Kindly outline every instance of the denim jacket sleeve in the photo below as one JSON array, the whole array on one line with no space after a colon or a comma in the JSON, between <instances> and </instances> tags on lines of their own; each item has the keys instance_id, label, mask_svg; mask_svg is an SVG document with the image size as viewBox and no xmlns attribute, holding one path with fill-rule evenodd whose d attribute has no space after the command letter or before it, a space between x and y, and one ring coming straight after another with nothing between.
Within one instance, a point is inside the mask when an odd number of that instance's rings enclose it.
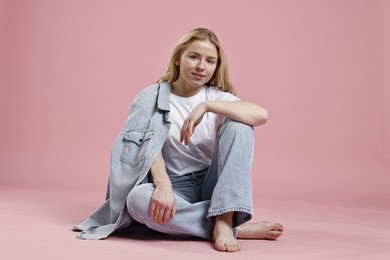
<instances>
[{"instance_id":1,"label":"denim jacket sleeve","mask_svg":"<svg viewBox=\"0 0 390 260\"><path fill-rule=\"evenodd\" d=\"M133 102L125 124L111 149L110 176L106 196L106 200L101 207L96 210L93 214L84 221L74 226L74 230L82 231L79 238L88 239L100 239L105 238L116 230L129 226L133 221L127 211L126 204L127 195L135 185L137 185L143 181L147 175L154 160L161 149L169 132L170 122L168 121L170 84L165 83L159 83L146 88L135 97Z\"/></svg>"}]
</instances>

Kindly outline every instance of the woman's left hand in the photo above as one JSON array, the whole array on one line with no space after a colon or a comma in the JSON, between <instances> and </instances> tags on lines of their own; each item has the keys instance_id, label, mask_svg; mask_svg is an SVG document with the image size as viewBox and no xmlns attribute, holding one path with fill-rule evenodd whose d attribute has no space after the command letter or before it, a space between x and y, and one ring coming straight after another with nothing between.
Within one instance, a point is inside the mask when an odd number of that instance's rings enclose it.
<instances>
[{"instance_id":1,"label":"woman's left hand","mask_svg":"<svg viewBox=\"0 0 390 260\"><path fill-rule=\"evenodd\" d=\"M184 121L180 133L180 142L184 142L185 145L189 145L190 139L194 132L196 127L201 121L203 119L203 115L207 112L207 107L206 102L202 102L195 107Z\"/></svg>"}]
</instances>

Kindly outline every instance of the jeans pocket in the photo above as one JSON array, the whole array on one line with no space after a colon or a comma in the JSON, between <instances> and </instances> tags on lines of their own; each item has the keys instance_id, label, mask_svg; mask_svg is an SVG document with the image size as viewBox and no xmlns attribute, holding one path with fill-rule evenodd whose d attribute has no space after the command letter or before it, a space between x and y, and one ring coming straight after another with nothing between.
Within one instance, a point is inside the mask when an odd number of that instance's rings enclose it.
<instances>
[{"instance_id":1,"label":"jeans pocket","mask_svg":"<svg viewBox=\"0 0 390 260\"><path fill-rule=\"evenodd\" d=\"M154 133L154 131L129 131L125 133L123 140L123 147L120 158L120 161L132 167L135 167L139 165L139 163L145 159L145 155L146 149L150 140Z\"/></svg>"}]
</instances>

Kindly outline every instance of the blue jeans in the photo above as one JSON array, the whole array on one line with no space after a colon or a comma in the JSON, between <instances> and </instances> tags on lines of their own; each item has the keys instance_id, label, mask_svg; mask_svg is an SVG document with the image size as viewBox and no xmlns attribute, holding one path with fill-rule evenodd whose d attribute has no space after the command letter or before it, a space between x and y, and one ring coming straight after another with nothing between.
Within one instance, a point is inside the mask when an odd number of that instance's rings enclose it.
<instances>
[{"instance_id":1,"label":"blue jeans","mask_svg":"<svg viewBox=\"0 0 390 260\"><path fill-rule=\"evenodd\" d=\"M233 223L234 228L244 223L252 218L252 194L251 171L254 149L254 134L253 127L230 119L225 119L218 132L213 158L210 167L203 171L182 176L169 176L172 184L176 199L176 216L164 224L157 224L150 218L149 209L151 200L155 187L153 183L145 183L134 187L127 197L127 207L131 216L137 221L156 231L174 235L187 235L211 239L215 221L215 217L227 212L234 212Z\"/></svg>"}]
</instances>

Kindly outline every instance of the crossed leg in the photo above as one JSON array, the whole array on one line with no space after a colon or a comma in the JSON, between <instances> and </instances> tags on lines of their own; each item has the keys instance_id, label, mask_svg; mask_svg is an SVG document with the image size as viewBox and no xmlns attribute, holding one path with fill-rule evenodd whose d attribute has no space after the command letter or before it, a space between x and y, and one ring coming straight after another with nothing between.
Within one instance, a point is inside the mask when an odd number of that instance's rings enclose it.
<instances>
[{"instance_id":1,"label":"crossed leg","mask_svg":"<svg viewBox=\"0 0 390 260\"><path fill-rule=\"evenodd\" d=\"M233 232L233 216L234 212L229 212L216 216L214 227L206 217L206 213L209 206L209 201L205 201L192 204L178 196L176 196L177 213L174 220L172 218L167 224L155 224L149 215L149 208L150 202L154 188L153 184L149 183L147 184L139 185L130 192L128 197L127 204L129 211L133 218L154 230L173 235L190 235L210 239L211 235L215 245L215 248L219 251L235 252L240 250L240 245L237 239L267 239L274 240L281 236L283 231L282 224L265 221L257 222L247 222L237 227L237 238L235 236Z\"/></svg>"}]
</instances>

